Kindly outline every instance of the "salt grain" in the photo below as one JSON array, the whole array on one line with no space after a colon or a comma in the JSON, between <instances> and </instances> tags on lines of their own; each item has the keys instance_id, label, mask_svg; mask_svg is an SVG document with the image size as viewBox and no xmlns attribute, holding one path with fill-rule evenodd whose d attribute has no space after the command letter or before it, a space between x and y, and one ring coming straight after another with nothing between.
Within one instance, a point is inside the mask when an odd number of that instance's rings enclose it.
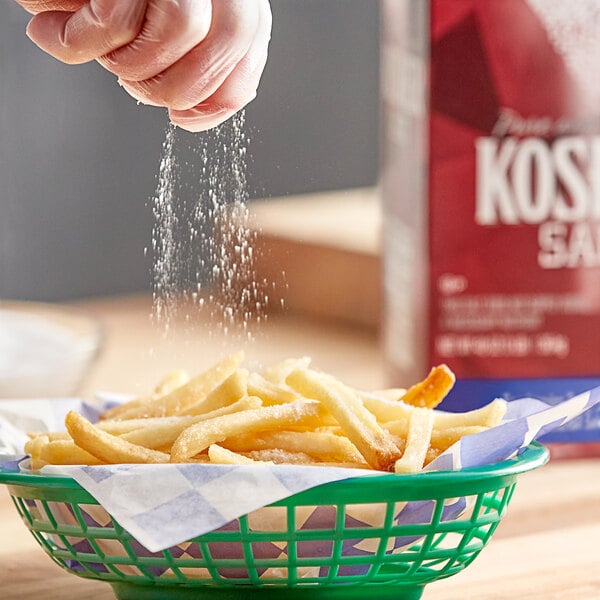
<instances>
[{"instance_id":1,"label":"salt grain","mask_svg":"<svg viewBox=\"0 0 600 600\"><path fill-rule=\"evenodd\" d=\"M210 323L211 332L230 333L235 330L248 339L252 337L251 323L258 324L265 318L268 305L266 290L274 286L263 280L258 282L255 270L255 250L256 232L249 227L248 195L246 175L246 162L248 138L244 130L244 115L243 111L224 124L203 134L193 136L194 143L185 148L185 141L173 125L169 125L163 147L156 192L152 203L154 222L152 237L152 252L153 316L167 334L174 319L181 316L190 323L202 311L202 321ZM181 149L191 152L193 159L187 163L177 159Z\"/></svg>"}]
</instances>

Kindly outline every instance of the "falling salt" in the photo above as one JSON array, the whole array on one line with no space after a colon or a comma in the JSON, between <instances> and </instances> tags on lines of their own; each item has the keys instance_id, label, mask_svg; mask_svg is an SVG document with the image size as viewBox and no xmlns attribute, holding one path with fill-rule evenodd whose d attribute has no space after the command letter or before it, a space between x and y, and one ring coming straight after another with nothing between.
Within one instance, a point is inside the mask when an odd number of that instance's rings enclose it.
<instances>
[{"instance_id":1,"label":"falling salt","mask_svg":"<svg viewBox=\"0 0 600 600\"><path fill-rule=\"evenodd\" d=\"M243 110L221 126L204 133L191 136L168 125L159 169L157 189L152 203L154 222L152 237L152 253L153 317L166 334L176 320L182 318L189 323L200 322L209 324L209 333L237 334L252 339L252 326L264 320L268 306L268 293L273 294L272 284L257 278L255 267L256 251L256 232L251 228L246 175L248 138L244 129L244 115Z\"/></svg>"}]
</instances>

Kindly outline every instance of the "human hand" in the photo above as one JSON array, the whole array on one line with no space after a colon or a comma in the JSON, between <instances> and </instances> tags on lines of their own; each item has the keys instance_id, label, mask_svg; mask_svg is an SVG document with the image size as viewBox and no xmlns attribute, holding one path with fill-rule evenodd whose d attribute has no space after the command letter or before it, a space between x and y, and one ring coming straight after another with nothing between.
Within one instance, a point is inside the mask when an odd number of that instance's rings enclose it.
<instances>
[{"instance_id":1,"label":"human hand","mask_svg":"<svg viewBox=\"0 0 600 600\"><path fill-rule=\"evenodd\" d=\"M172 123L190 131L199 131L211 128L226 120L254 98L266 62L271 29L271 15L269 0L16 0L19 4L34 15L27 28L28 36L44 51L65 63L76 64L95 60L119 78L119 83L135 98L143 103L168 108Z\"/></svg>"}]
</instances>

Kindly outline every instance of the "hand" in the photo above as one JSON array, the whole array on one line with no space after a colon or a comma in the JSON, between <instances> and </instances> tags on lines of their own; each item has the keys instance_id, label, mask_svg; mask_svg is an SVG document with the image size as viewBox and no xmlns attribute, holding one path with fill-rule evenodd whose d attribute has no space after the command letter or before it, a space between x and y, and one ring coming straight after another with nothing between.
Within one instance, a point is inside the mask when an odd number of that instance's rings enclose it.
<instances>
[{"instance_id":1,"label":"hand","mask_svg":"<svg viewBox=\"0 0 600 600\"><path fill-rule=\"evenodd\" d=\"M34 14L27 28L28 36L43 50L65 63L75 64L96 60L104 67L119 77L120 84L135 98L145 104L167 107L173 123L190 131L206 130L226 120L254 98L266 62L271 29L271 12L268 0L17 0L25 9Z\"/></svg>"}]
</instances>

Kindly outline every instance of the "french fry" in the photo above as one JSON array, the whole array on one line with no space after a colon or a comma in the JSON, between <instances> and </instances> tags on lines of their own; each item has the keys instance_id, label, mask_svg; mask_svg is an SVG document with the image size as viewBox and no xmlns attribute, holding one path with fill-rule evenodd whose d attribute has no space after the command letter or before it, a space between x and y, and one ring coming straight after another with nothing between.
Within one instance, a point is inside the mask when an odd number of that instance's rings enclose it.
<instances>
[{"instance_id":1,"label":"french fry","mask_svg":"<svg viewBox=\"0 0 600 600\"><path fill-rule=\"evenodd\" d=\"M246 453L245 455L258 462L277 464L312 465L315 464L313 458L307 454L302 452L295 452L278 449L266 449L264 450L253 450Z\"/></svg>"},{"instance_id":2,"label":"french fry","mask_svg":"<svg viewBox=\"0 0 600 600\"><path fill-rule=\"evenodd\" d=\"M435 414L433 414L434 427L431 433L431 438L430 442L431 446L445 450L466 435L470 435L484 431L487 427L475 425L460 426L447 428L437 428L435 420ZM383 424L383 427L395 436L406 438L408 435L410 419L405 420L394 421Z\"/></svg>"},{"instance_id":3,"label":"french fry","mask_svg":"<svg viewBox=\"0 0 600 600\"><path fill-rule=\"evenodd\" d=\"M143 407L152 399L158 398L168 394L185 384L189 381L189 376L185 370L176 370L169 373L156 385L153 395L148 397L144 396L133 399L125 403L106 410L99 416L100 420L116 420L124 418L129 418L125 415L131 414L133 409Z\"/></svg>"},{"instance_id":4,"label":"french fry","mask_svg":"<svg viewBox=\"0 0 600 600\"><path fill-rule=\"evenodd\" d=\"M157 397L163 396L186 384L190 379L189 373L182 369L177 369L166 374L156 386L154 390L154 396Z\"/></svg>"},{"instance_id":5,"label":"french fry","mask_svg":"<svg viewBox=\"0 0 600 600\"><path fill-rule=\"evenodd\" d=\"M168 454L149 449L130 443L97 428L76 412L71 411L66 416L65 423L67 430L73 439L76 445L85 450L100 460L107 463L168 463L170 458Z\"/></svg>"},{"instance_id":6,"label":"french fry","mask_svg":"<svg viewBox=\"0 0 600 600\"><path fill-rule=\"evenodd\" d=\"M104 431L111 434L121 436L144 427L152 427L169 422L178 422L183 417L175 416L165 416L167 417L138 418L134 419L114 420L99 421L95 426Z\"/></svg>"},{"instance_id":7,"label":"french fry","mask_svg":"<svg viewBox=\"0 0 600 600\"><path fill-rule=\"evenodd\" d=\"M41 434L27 441L24 447L25 452L31 456L30 465L32 469L36 470L41 468L48 463L40 458L42 447L48 443L49 443L49 439L48 435Z\"/></svg>"},{"instance_id":8,"label":"french fry","mask_svg":"<svg viewBox=\"0 0 600 600\"><path fill-rule=\"evenodd\" d=\"M466 426L480 426L489 428L498 425L502 420L506 412L507 404L504 399L496 399L481 408L461 413L454 413L438 410L434 411L435 426L439 428L448 428ZM369 392L358 392L366 408L377 418L378 422L383 423L408 419L416 407L407 404L403 401L393 401Z\"/></svg>"},{"instance_id":9,"label":"french fry","mask_svg":"<svg viewBox=\"0 0 600 600\"><path fill-rule=\"evenodd\" d=\"M30 438L32 440L40 436L44 436L48 438L49 441L60 440L66 440L70 439L68 432L64 431L59 432L31 432L27 434Z\"/></svg>"},{"instance_id":10,"label":"french fry","mask_svg":"<svg viewBox=\"0 0 600 600\"><path fill-rule=\"evenodd\" d=\"M247 456L234 452L216 444L211 444L208 449L208 455L211 463L222 464L243 465L270 464L274 464L271 462L257 461Z\"/></svg>"},{"instance_id":11,"label":"french fry","mask_svg":"<svg viewBox=\"0 0 600 600\"><path fill-rule=\"evenodd\" d=\"M264 378L272 383L279 385L285 383L288 376L291 372L300 369L308 369L312 360L308 357L302 357L300 358L292 358L286 359L263 370L262 375Z\"/></svg>"},{"instance_id":12,"label":"french fry","mask_svg":"<svg viewBox=\"0 0 600 600\"><path fill-rule=\"evenodd\" d=\"M203 451L212 444L221 442L226 439L244 433L249 433L255 431L264 431L281 427L288 427L318 420L322 408L316 403L296 402L290 404L266 407L238 412L197 423L184 430L174 442L171 453L171 462L184 462L189 458Z\"/></svg>"},{"instance_id":13,"label":"french fry","mask_svg":"<svg viewBox=\"0 0 600 600\"><path fill-rule=\"evenodd\" d=\"M352 390L339 382L335 378L307 369L293 371L287 378L286 382L294 389L306 397L316 399L324 405L339 423L349 440L354 444L365 459L374 469L388 471L401 456L389 433L379 426L375 418L365 407L359 396Z\"/></svg>"},{"instance_id":14,"label":"french fry","mask_svg":"<svg viewBox=\"0 0 600 600\"><path fill-rule=\"evenodd\" d=\"M428 450L427 451L426 458L424 463L424 467L425 466L429 465L429 463L436 459L442 452L442 450L441 449L430 446Z\"/></svg>"},{"instance_id":15,"label":"french fry","mask_svg":"<svg viewBox=\"0 0 600 600\"><path fill-rule=\"evenodd\" d=\"M349 439L328 432L306 431L272 431L258 434L247 434L228 439L223 442L224 446L237 452L241 452L253 450L270 450L279 449L291 452L303 452L320 461L358 463L365 463L364 459Z\"/></svg>"},{"instance_id":16,"label":"french fry","mask_svg":"<svg viewBox=\"0 0 600 600\"><path fill-rule=\"evenodd\" d=\"M186 409L179 412L180 415L198 415L207 413L231 404L244 397L249 395L247 386L248 372L242 369L235 371L205 397L201 401L190 406Z\"/></svg>"},{"instance_id":17,"label":"french fry","mask_svg":"<svg viewBox=\"0 0 600 600\"><path fill-rule=\"evenodd\" d=\"M67 440L61 439L56 440L52 440L40 447L39 454L40 460L44 461L48 464L61 465L97 465L104 464L104 462L76 445L72 439Z\"/></svg>"},{"instance_id":18,"label":"french fry","mask_svg":"<svg viewBox=\"0 0 600 600\"><path fill-rule=\"evenodd\" d=\"M239 352L226 358L180 387L166 395L158 398L152 398L141 404L134 400L132 405L127 409L119 413L118 418L123 419L155 417L160 417L170 415L178 415L189 407L201 401L235 371L243 359L243 353Z\"/></svg>"},{"instance_id":19,"label":"french fry","mask_svg":"<svg viewBox=\"0 0 600 600\"><path fill-rule=\"evenodd\" d=\"M246 410L256 409L261 406L261 399L254 397L245 397L232 404L225 406L203 415L178 417L174 419L164 419L166 422L141 427L120 436L123 439L129 442L152 449L158 449L163 446L171 446L180 434L191 425L217 417Z\"/></svg>"},{"instance_id":20,"label":"french fry","mask_svg":"<svg viewBox=\"0 0 600 600\"><path fill-rule=\"evenodd\" d=\"M394 472L398 474L407 473L415 473L422 470L427 456L434 422L432 410L427 408L419 408L411 414L409 422L409 427L406 439L406 445L402 457L397 460L394 465Z\"/></svg>"},{"instance_id":21,"label":"french fry","mask_svg":"<svg viewBox=\"0 0 600 600\"><path fill-rule=\"evenodd\" d=\"M453 413L441 411L435 411L435 419L436 427L440 427L449 428L465 426L480 426L488 428L493 427L500 424L506 413L507 407L507 402L502 399L496 399L486 405L477 409L461 413Z\"/></svg>"},{"instance_id":22,"label":"french fry","mask_svg":"<svg viewBox=\"0 0 600 600\"><path fill-rule=\"evenodd\" d=\"M248 394L257 396L261 398L265 406L276 404L282 404L292 402L303 398L297 393L281 383L275 383L255 372L249 375L247 384L248 386Z\"/></svg>"},{"instance_id":23,"label":"french fry","mask_svg":"<svg viewBox=\"0 0 600 600\"><path fill-rule=\"evenodd\" d=\"M139 408L143 408L147 402L154 398L151 396L143 396L134 398L124 403L105 410L99 415L99 420L120 420L122 415L133 412L133 409Z\"/></svg>"},{"instance_id":24,"label":"french fry","mask_svg":"<svg viewBox=\"0 0 600 600\"><path fill-rule=\"evenodd\" d=\"M159 382L155 387L154 392L151 397L142 397L136 398L124 404L105 410L100 416L100 420L109 419L119 419L121 415L126 414L131 408L143 406L151 398L155 398L163 396L171 392L180 387L189 381L189 376L185 370L179 369L167 373Z\"/></svg>"},{"instance_id":25,"label":"french fry","mask_svg":"<svg viewBox=\"0 0 600 600\"><path fill-rule=\"evenodd\" d=\"M455 382L455 377L452 371L445 365L441 365L433 367L427 377L422 381L410 387L404 395L400 398L404 403L419 407L436 408L452 388Z\"/></svg>"},{"instance_id":26,"label":"french fry","mask_svg":"<svg viewBox=\"0 0 600 600\"><path fill-rule=\"evenodd\" d=\"M391 400L368 392L358 391L357 392L366 409L373 414L379 423L385 423L391 421L395 421L409 418L415 407L401 401Z\"/></svg>"},{"instance_id":27,"label":"french fry","mask_svg":"<svg viewBox=\"0 0 600 600\"><path fill-rule=\"evenodd\" d=\"M504 419L507 403L498 399L481 408L463 413L450 413L435 409L454 384L454 374L444 365L434 367L425 379L406 390L397 388L367 392L349 387L332 376L309 368L310 358L286 359L258 373L241 368L242 352L228 357L192 379L183 371L172 371L162 378L150 396L137 398L103 413L101 421L94 425L73 411L66 416L66 432L31 433L25 449L31 456L32 469L51 464L177 463L181 462L247 465L260 463L329 466L412 473L419 471L461 438L497 425Z\"/></svg>"}]
</instances>

